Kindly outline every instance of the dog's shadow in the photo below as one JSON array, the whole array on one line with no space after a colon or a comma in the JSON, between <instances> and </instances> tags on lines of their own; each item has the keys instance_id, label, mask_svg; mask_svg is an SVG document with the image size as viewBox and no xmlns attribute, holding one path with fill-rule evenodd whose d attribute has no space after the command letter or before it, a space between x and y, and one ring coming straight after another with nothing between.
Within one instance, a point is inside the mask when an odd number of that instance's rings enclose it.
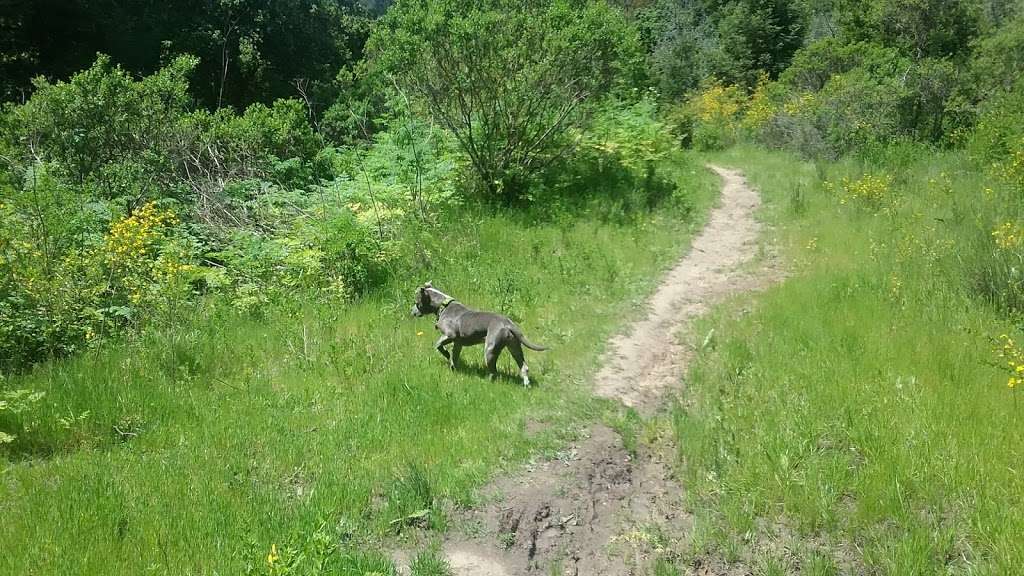
<instances>
[{"instance_id":1,"label":"dog's shadow","mask_svg":"<svg viewBox=\"0 0 1024 576\"><path fill-rule=\"evenodd\" d=\"M490 380L491 374L484 365L476 364L468 364L464 362L454 368L454 373L478 377L485 380ZM499 368L498 373L494 380L504 383L522 387L522 380L519 375L510 373ZM541 382L532 374L530 376L530 387L537 387Z\"/></svg>"}]
</instances>

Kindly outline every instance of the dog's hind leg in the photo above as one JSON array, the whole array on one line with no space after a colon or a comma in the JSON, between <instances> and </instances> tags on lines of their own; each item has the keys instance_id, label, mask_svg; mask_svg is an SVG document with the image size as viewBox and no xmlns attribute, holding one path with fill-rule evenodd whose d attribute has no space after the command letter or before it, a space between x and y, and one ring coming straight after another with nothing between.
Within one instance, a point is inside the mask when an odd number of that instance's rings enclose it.
<instances>
[{"instance_id":1,"label":"dog's hind leg","mask_svg":"<svg viewBox=\"0 0 1024 576\"><path fill-rule=\"evenodd\" d=\"M504 346L504 343L500 341L489 341L485 343L484 355L485 363L489 372L490 377L492 380L496 378L498 374L497 367L497 362Z\"/></svg>"},{"instance_id":2,"label":"dog's hind leg","mask_svg":"<svg viewBox=\"0 0 1024 576\"><path fill-rule=\"evenodd\" d=\"M512 339L507 345L510 353L513 357L519 368L519 371L524 387L530 387L529 370L527 364L526 364L522 347L518 340Z\"/></svg>"},{"instance_id":3,"label":"dog's hind leg","mask_svg":"<svg viewBox=\"0 0 1024 576\"><path fill-rule=\"evenodd\" d=\"M451 351L450 367L454 371L459 363L460 356L463 346L457 342L454 343Z\"/></svg>"}]
</instances>

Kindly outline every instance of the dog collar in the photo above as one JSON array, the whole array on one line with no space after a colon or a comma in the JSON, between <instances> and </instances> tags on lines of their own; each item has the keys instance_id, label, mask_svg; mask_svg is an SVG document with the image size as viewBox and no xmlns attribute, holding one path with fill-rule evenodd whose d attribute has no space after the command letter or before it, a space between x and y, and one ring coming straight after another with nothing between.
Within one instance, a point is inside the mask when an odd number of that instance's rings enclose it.
<instances>
[{"instance_id":1,"label":"dog collar","mask_svg":"<svg viewBox=\"0 0 1024 576\"><path fill-rule=\"evenodd\" d=\"M456 302L454 298L449 297L449 298L444 301L441 305L438 313L443 312L451 303Z\"/></svg>"}]
</instances>

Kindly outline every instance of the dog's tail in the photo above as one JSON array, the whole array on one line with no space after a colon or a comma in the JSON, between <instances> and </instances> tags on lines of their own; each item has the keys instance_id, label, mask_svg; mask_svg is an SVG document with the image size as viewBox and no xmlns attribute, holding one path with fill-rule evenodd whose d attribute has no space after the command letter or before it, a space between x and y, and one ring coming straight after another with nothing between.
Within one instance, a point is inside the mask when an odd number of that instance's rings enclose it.
<instances>
[{"instance_id":1,"label":"dog's tail","mask_svg":"<svg viewBox=\"0 0 1024 576\"><path fill-rule=\"evenodd\" d=\"M526 347L532 350L537 351L545 351L550 348L534 344L527 339L523 333L518 327L511 328L512 333L521 344Z\"/></svg>"}]
</instances>

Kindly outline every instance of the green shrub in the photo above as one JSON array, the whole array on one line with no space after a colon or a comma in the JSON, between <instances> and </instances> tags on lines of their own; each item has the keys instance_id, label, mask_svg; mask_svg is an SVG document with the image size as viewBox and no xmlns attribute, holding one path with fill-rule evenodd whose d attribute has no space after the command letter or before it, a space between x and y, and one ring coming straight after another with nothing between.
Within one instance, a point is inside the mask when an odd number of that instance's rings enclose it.
<instances>
[{"instance_id":1,"label":"green shrub","mask_svg":"<svg viewBox=\"0 0 1024 576\"><path fill-rule=\"evenodd\" d=\"M968 140L967 147L975 158L987 165L997 168L1011 158L1019 151L1024 138L1024 86L1024 82L1018 80L1014 88L998 95L984 104L976 126ZM1013 175L1012 170L1005 174L1012 179Z\"/></svg>"},{"instance_id":2,"label":"green shrub","mask_svg":"<svg viewBox=\"0 0 1024 576\"><path fill-rule=\"evenodd\" d=\"M105 290L105 279L100 268L94 267L90 248L99 245L100 237L96 232L102 225L104 209L102 205L91 205L76 194L73 188L63 185L52 176L48 166L40 165L28 171L23 184L0 187L0 371L23 365L51 353L62 354L79 350L102 319L101 295Z\"/></svg>"},{"instance_id":3,"label":"green shrub","mask_svg":"<svg viewBox=\"0 0 1024 576\"><path fill-rule=\"evenodd\" d=\"M727 85L716 81L710 83L690 99L688 113L691 117L690 123L693 127L691 139L694 147L701 150L720 150L735 144L741 135L741 121L747 101L747 92L737 85Z\"/></svg>"},{"instance_id":4,"label":"green shrub","mask_svg":"<svg viewBox=\"0 0 1024 576\"><path fill-rule=\"evenodd\" d=\"M895 75L901 63L897 49L867 42L846 43L837 38L827 38L812 43L800 50L795 54L790 66L780 75L779 82L798 91L818 92L823 89L834 75L846 73L856 68L863 68L875 75Z\"/></svg>"},{"instance_id":5,"label":"green shrub","mask_svg":"<svg viewBox=\"0 0 1024 576\"><path fill-rule=\"evenodd\" d=\"M35 424L33 412L36 404L45 396L45 392L38 392L24 389L12 390L0 389L0 424L4 424L4 428L13 430L17 428L19 432L23 430L31 430ZM16 435L6 432L0 427L0 449L12 443L17 439ZM0 377L0 384L4 383L2 377ZM12 418L15 423L7 423Z\"/></svg>"},{"instance_id":6,"label":"green shrub","mask_svg":"<svg viewBox=\"0 0 1024 576\"><path fill-rule=\"evenodd\" d=\"M771 90L782 104L763 126L759 140L773 146L795 150L808 157L835 157L880 143L907 138L936 143L958 139L970 122L969 115L964 112L961 67L953 60L936 58L908 58L897 48L866 41L848 42L834 37L814 42L797 53L792 63Z\"/></svg>"},{"instance_id":7,"label":"green shrub","mask_svg":"<svg viewBox=\"0 0 1024 576\"><path fill-rule=\"evenodd\" d=\"M381 71L421 103L441 125L451 132L469 160L479 186L492 199L510 202L526 197L531 180L571 145L566 133L586 120L584 102L611 92L632 89L641 74L642 57L636 31L628 24L621 11L604 2L557 2L494 0L467 4L453 0L409 0L397 3L386 14L367 45Z\"/></svg>"},{"instance_id":8,"label":"green shrub","mask_svg":"<svg viewBox=\"0 0 1024 576\"><path fill-rule=\"evenodd\" d=\"M1024 15L1009 21L991 35L980 38L974 43L972 58L969 65L970 81L966 87L970 90L975 101L983 101L1005 91L1012 90L1017 81L1024 73Z\"/></svg>"},{"instance_id":9,"label":"green shrub","mask_svg":"<svg viewBox=\"0 0 1024 576\"><path fill-rule=\"evenodd\" d=\"M834 75L814 98L813 105L806 111L813 115L815 123L820 127L833 150L840 154L854 150L873 142L887 140L900 133L901 124L899 115L901 103L907 91L897 78L886 75L874 75L867 69L858 67L846 73Z\"/></svg>"},{"instance_id":10,"label":"green shrub","mask_svg":"<svg viewBox=\"0 0 1024 576\"><path fill-rule=\"evenodd\" d=\"M0 118L0 147L4 152L0 186L0 370L22 369L48 357L75 353L105 337L154 322L173 322L184 304L207 292L231 294L242 307L255 308L290 289L330 289L349 296L381 282L388 259L365 223L348 206L349 200L316 192L321 180L333 181L337 168L308 122L304 106L296 100L278 100L273 106L253 105L243 113L190 111L187 78L195 59L181 58L151 77L136 80L101 56L94 66L63 83L38 82L38 90L25 105L8 107ZM422 178L418 181L434 185L439 179Z\"/></svg>"},{"instance_id":11,"label":"green shrub","mask_svg":"<svg viewBox=\"0 0 1024 576\"><path fill-rule=\"evenodd\" d=\"M23 166L40 160L51 162L58 176L71 183L88 185L91 191L104 198L111 199L127 196L138 197L155 193L155 184L175 167L168 151L175 148L175 125L185 114L189 102L187 76L196 64L195 58L180 57L152 76L136 81L101 55L92 67L73 76L69 81L52 84L43 79L36 80L34 94L25 104L9 109L4 139L18 146L18 159Z\"/></svg>"},{"instance_id":12,"label":"green shrub","mask_svg":"<svg viewBox=\"0 0 1024 576\"><path fill-rule=\"evenodd\" d=\"M239 115L225 108L213 113L200 109L183 120L182 135L195 139L187 143L180 162L212 178L247 178L273 175L274 161L290 159L312 159L323 144L309 124L303 104L297 100L277 100L271 108L259 103L251 106ZM292 182L299 183L309 180L293 175Z\"/></svg>"},{"instance_id":13,"label":"green shrub","mask_svg":"<svg viewBox=\"0 0 1024 576\"><path fill-rule=\"evenodd\" d=\"M417 553L410 567L412 576L451 576L453 573L452 568L443 555L439 550L431 549L427 549Z\"/></svg>"},{"instance_id":14,"label":"green shrub","mask_svg":"<svg viewBox=\"0 0 1024 576\"><path fill-rule=\"evenodd\" d=\"M580 131L577 137L577 153L572 160L572 166L563 168L572 174L569 182L562 183L561 188L575 194L586 194L583 189L600 190L602 195L617 203L627 212L649 210L671 195L675 186L660 169L662 163L676 147L665 124L657 119L657 106L652 97L648 96L631 105L612 98L598 106L586 130Z\"/></svg>"}]
</instances>

